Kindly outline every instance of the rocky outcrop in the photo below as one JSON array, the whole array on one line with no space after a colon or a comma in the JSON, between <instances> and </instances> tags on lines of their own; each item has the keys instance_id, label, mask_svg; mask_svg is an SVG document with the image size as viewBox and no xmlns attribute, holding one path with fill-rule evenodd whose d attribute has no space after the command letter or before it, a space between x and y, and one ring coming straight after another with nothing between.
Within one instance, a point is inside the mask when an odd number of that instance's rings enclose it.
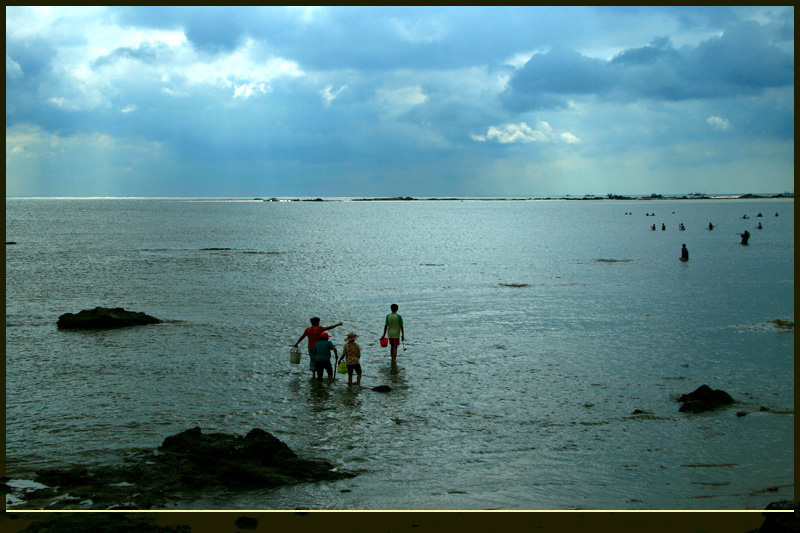
<instances>
[{"instance_id":1,"label":"rocky outcrop","mask_svg":"<svg viewBox=\"0 0 800 533\"><path fill-rule=\"evenodd\" d=\"M205 490L219 488L230 490L249 490L312 481L332 480L355 476L351 473L336 471L330 462L299 458L286 444L262 429L254 428L245 437L221 433L204 434L199 426L166 438L156 450L140 452L138 460L120 466L76 467L44 470L36 473L34 481L48 487L31 494L27 499L29 504L46 509L69 508L70 503L81 509L149 509L161 506L166 502L197 497Z\"/></svg>"},{"instance_id":2,"label":"rocky outcrop","mask_svg":"<svg viewBox=\"0 0 800 533\"><path fill-rule=\"evenodd\" d=\"M765 510L770 511L794 511L790 513L763 513L765 520L763 524L757 531L760 533L795 533L800 532L800 520L798 513L800 506L797 502L793 502L788 500L782 500L777 502L773 502L768 505Z\"/></svg>"},{"instance_id":3,"label":"rocky outcrop","mask_svg":"<svg viewBox=\"0 0 800 533\"><path fill-rule=\"evenodd\" d=\"M57 323L58 328L63 329L88 329L113 328L160 323L161 320L141 312L135 312L127 311L122 308L113 308L95 307L97 308L83 310L75 314L71 313L67 313L60 316Z\"/></svg>"},{"instance_id":4,"label":"rocky outcrop","mask_svg":"<svg viewBox=\"0 0 800 533\"><path fill-rule=\"evenodd\" d=\"M693 413L698 413L712 410L727 405L733 404L734 400L728 393L720 389L712 389L708 386L704 384L691 393L682 395L677 401L683 404L679 410L680 412Z\"/></svg>"}]
</instances>

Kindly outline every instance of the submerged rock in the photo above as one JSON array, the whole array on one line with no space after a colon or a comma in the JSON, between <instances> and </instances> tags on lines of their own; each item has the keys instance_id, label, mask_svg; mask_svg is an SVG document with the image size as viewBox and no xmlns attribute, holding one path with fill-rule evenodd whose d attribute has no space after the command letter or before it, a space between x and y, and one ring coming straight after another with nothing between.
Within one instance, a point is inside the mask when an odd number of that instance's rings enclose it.
<instances>
[{"instance_id":1,"label":"submerged rock","mask_svg":"<svg viewBox=\"0 0 800 533\"><path fill-rule=\"evenodd\" d=\"M88 329L113 328L160 323L161 320L141 312L137 312L127 311L122 308L113 308L95 307L97 308L83 310L76 314L70 313L66 313L60 316L57 323L58 328L63 329Z\"/></svg>"},{"instance_id":2,"label":"submerged rock","mask_svg":"<svg viewBox=\"0 0 800 533\"><path fill-rule=\"evenodd\" d=\"M332 480L355 476L351 473L335 471L331 463L321 460L301 459L284 443L266 431L255 427L245 437L221 433L204 434L199 426L166 438L158 449L141 453L138 461L120 466L76 467L64 469L50 469L38 472L34 478L36 482L55 488L58 495L68 494L80 501L91 501L92 509L107 509L124 504L146 509L162 506L166 501L197 496L200 491L221 487L230 490L244 490L270 487L310 481ZM50 503L32 502L50 510L64 504L57 497Z\"/></svg>"},{"instance_id":3,"label":"submerged rock","mask_svg":"<svg viewBox=\"0 0 800 533\"><path fill-rule=\"evenodd\" d=\"M682 395L677 401L683 403L679 410L680 412L697 413L708 411L727 405L734 403L733 398L726 392L720 389L712 389L708 386L704 384L691 393Z\"/></svg>"}]
</instances>

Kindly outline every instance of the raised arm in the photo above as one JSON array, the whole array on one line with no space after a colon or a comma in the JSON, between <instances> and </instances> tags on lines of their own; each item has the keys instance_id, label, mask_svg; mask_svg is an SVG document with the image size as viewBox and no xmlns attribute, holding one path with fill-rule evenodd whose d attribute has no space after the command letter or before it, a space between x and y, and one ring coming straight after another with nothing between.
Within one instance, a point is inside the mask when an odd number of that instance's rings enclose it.
<instances>
[{"instance_id":1,"label":"raised arm","mask_svg":"<svg viewBox=\"0 0 800 533\"><path fill-rule=\"evenodd\" d=\"M304 332L295 344L294 346L297 347L300 342L305 338L306 338L306 333Z\"/></svg>"}]
</instances>

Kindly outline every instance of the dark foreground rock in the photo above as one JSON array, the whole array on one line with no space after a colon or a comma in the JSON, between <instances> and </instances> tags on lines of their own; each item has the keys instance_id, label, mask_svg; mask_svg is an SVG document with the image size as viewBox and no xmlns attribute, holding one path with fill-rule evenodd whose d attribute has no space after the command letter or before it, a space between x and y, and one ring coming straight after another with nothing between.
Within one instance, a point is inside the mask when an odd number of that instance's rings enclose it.
<instances>
[{"instance_id":1,"label":"dark foreground rock","mask_svg":"<svg viewBox=\"0 0 800 533\"><path fill-rule=\"evenodd\" d=\"M682 395L677 401L683 404L679 410L680 412L693 413L700 413L735 403L733 399L727 392L720 389L712 389L708 386L704 384L691 393Z\"/></svg>"},{"instance_id":2,"label":"dark foreground rock","mask_svg":"<svg viewBox=\"0 0 800 533\"><path fill-rule=\"evenodd\" d=\"M770 503L766 508L767 511L794 511L790 513L763 513L765 520L763 525L757 531L760 533L796 533L800 532L800 520L798 517L798 510L800 510L800 505L796 502L785 500Z\"/></svg>"},{"instance_id":3,"label":"dark foreground rock","mask_svg":"<svg viewBox=\"0 0 800 533\"><path fill-rule=\"evenodd\" d=\"M86 329L113 328L160 323L161 320L141 312L137 312L127 311L122 308L111 308L97 307L93 309L83 310L76 314L71 313L67 313L60 316L57 323L58 328L65 329Z\"/></svg>"},{"instance_id":4,"label":"dark foreground rock","mask_svg":"<svg viewBox=\"0 0 800 533\"><path fill-rule=\"evenodd\" d=\"M38 472L33 480L50 488L30 493L26 500L36 508L66 508L64 502L83 509L156 509L169 501L196 498L207 489L249 490L312 481L332 480L355 476L351 473L334 471L332 464L326 461L301 459L284 443L264 430L255 428L244 437L220 433L203 434L201 428L197 427L166 438L157 450L140 452L137 458L121 466L75 467L64 469L51 469Z\"/></svg>"},{"instance_id":5,"label":"dark foreground rock","mask_svg":"<svg viewBox=\"0 0 800 533\"><path fill-rule=\"evenodd\" d=\"M105 533L190 533L193 529L188 525L176 525L164 526L158 525L159 515L151 513L37 513L33 516L17 515L12 516L9 520L32 521L24 530L13 529L25 533L69 533L82 532Z\"/></svg>"}]
</instances>

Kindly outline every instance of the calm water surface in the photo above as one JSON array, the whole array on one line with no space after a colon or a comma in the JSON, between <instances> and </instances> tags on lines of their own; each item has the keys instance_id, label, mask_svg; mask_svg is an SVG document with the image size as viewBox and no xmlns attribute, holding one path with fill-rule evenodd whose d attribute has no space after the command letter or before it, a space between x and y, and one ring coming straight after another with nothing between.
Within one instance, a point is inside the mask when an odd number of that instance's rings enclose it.
<instances>
[{"instance_id":1,"label":"calm water surface","mask_svg":"<svg viewBox=\"0 0 800 533\"><path fill-rule=\"evenodd\" d=\"M272 432L302 456L323 458L359 476L347 480L233 494L222 492L174 506L187 509L578 509L758 509L794 494L794 332L777 327L773 320L794 320L794 206L791 200L292 202L150 200L6 199L6 255L7 453L10 476L24 477L36 468L114 462L131 448L156 447L167 436L192 427L241 434L256 426ZM360 335L364 388L347 387L346 378L318 385L304 364L290 365L288 352L313 315L344 326L333 331L337 346L350 330ZM98 332L57 331L58 315L97 306L122 307L166 320L159 325ZM676 399L703 384L726 390L739 402L731 408L700 415L679 414ZM394 369L377 341L390 303L399 303L407 339ZM691 252L689 263L677 261L684 242ZM740 246L738 232L751 231L750 246ZM382 383L394 388L388 395L369 390Z\"/></svg>"}]
</instances>

